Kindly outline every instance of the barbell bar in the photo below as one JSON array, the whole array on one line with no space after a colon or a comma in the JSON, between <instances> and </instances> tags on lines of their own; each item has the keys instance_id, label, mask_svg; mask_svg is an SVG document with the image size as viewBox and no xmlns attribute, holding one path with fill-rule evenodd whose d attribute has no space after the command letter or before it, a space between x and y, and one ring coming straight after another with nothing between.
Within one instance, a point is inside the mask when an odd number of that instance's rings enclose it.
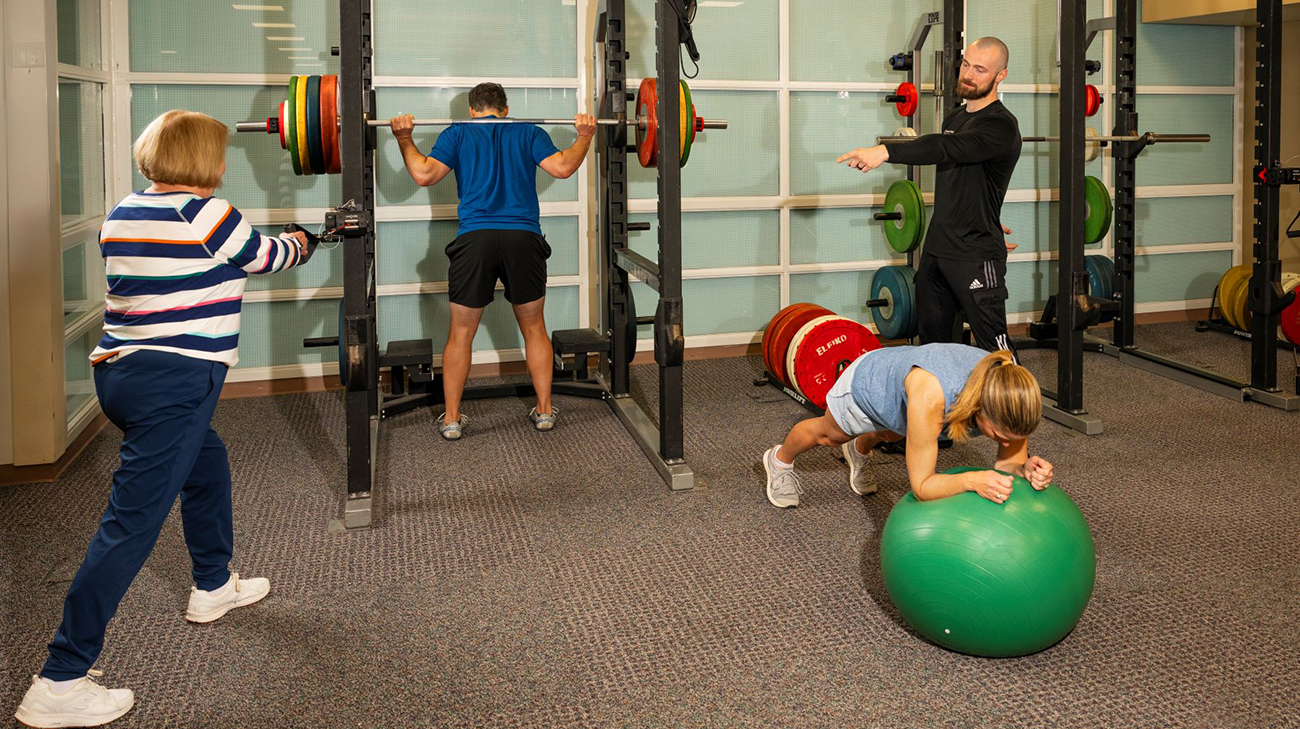
<instances>
[{"instance_id":1,"label":"barbell bar","mask_svg":"<svg viewBox=\"0 0 1300 729\"><path fill-rule=\"evenodd\" d=\"M500 118L487 117L472 119L417 119L412 123L416 126L442 126L484 124L527 124L561 126L576 126L576 121L572 119ZM271 118L266 121L250 122L237 122L236 127L237 132L264 132L270 134L278 134L278 126L269 123L275 119ZM596 119L596 124L602 126L616 126L623 125L631 127L644 128L647 122L644 116L633 119ZM708 119L698 118L696 131L707 129L728 129L728 121L723 119ZM390 120L366 120L369 127L380 127L391 126Z\"/></svg>"},{"instance_id":2,"label":"barbell bar","mask_svg":"<svg viewBox=\"0 0 1300 729\"><path fill-rule=\"evenodd\" d=\"M1212 137L1208 134L1165 134L1149 132L1142 135L1129 136L1125 135L1106 135L1090 136L1085 138L1085 142L1143 142L1147 144L1166 143L1209 143ZM892 142L915 141L919 137L890 135L877 137L877 143ZM1021 138L1025 142L1060 142L1060 136L1032 136Z\"/></svg>"}]
</instances>

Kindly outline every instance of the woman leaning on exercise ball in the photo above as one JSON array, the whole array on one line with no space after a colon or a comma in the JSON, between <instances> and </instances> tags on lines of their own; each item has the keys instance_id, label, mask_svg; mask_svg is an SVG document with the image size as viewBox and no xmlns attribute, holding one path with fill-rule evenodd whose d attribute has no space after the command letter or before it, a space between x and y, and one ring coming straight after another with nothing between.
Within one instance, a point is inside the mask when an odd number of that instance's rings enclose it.
<instances>
[{"instance_id":1,"label":"woman leaning on exercise ball","mask_svg":"<svg viewBox=\"0 0 1300 729\"><path fill-rule=\"evenodd\" d=\"M850 468L849 483L854 492L863 496L877 490L874 474L868 470L869 457L875 445L907 439L906 461L910 487L918 500L936 499L970 491L999 504L1011 495L1013 476L1025 477L1035 489L1045 489L1053 477L1052 465L1042 457L1028 455L1027 439L1041 420L1041 393L1036 379L1005 350L991 352L960 344L938 343L877 349L860 356L843 371L828 394L826 414L797 423L782 444L763 453L767 499L778 508L797 506L803 490L794 469L794 458L817 445L840 447ZM938 442L944 431L957 443L981 434L999 445L993 469L954 474L937 474Z\"/></svg>"}]
</instances>

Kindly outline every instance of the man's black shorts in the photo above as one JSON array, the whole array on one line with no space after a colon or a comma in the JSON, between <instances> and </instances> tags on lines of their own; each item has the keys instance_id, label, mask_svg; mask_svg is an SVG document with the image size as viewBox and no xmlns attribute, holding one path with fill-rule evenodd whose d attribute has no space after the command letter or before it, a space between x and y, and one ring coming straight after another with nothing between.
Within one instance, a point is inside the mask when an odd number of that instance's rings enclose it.
<instances>
[{"instance_id":1,"label":"man's black shorts","mask_svg":"<svg viewBox=\"0 0 1300 729\"><path fill-rule=\"evenodd\" d=\"M445 249L449 260L449 300L453 303L472 308L483 308L493 301L495 285L499 279L504 285L506 299L513 305L525 304L541 298L545 295L547 276L547 261L552 251L544 236L532 231L503 229L482 229L464 233L452 241Z\"/></svg>"}]
</instances>

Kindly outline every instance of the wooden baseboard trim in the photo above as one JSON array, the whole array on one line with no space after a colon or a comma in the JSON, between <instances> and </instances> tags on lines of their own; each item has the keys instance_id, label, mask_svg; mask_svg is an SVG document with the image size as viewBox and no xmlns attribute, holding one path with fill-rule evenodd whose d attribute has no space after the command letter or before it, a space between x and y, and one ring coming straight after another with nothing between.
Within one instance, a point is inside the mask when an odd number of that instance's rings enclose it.
<instances>
[{"instance_id":1,"label":"wooden baseboard trim","mask_svg":"<svg viewBox=\"0 0 1300 729\"><path fill-rule=\"evenodd\" d=\"M84 450L89 443L101 432L108 423L107 419L101 412L86 426L55 463L25 466L0 465L0 486L37 483L49 483L57 480Z\"/></svg>"}]
</instances>

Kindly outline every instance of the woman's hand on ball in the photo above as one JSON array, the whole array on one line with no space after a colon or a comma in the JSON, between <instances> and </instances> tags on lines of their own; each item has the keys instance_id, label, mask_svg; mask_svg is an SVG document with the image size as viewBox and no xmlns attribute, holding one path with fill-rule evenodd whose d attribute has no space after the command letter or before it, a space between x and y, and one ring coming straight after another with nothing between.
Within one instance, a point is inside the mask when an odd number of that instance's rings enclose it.
<instances>
[{"instance_id":1,"label":"woman's hand on ball","mask_svg":"<svg viewBox=\"0 0 1300 729\"><path fill-rule=\"evenodd\" d=\"M1024 465L1023 470L1024 476L1035 490L1042 490L1049 486L1053 477L1053 468L1051 463L1040 457L1034 456L1028 459Z\"/></svg>"},{"instance_id":2,"label":"woman's hand on ball","mask_svg":"<svg viewBox=\"0 0 1300 729\"><path fill-rule=\"evenodd\" d=\"M975 471L968 474L969 485L968 490L976 492L979 496L999 504L1004 503L1011 494L1013 478L991 470L989 471Z\"/></svg>"}]
</instances>

